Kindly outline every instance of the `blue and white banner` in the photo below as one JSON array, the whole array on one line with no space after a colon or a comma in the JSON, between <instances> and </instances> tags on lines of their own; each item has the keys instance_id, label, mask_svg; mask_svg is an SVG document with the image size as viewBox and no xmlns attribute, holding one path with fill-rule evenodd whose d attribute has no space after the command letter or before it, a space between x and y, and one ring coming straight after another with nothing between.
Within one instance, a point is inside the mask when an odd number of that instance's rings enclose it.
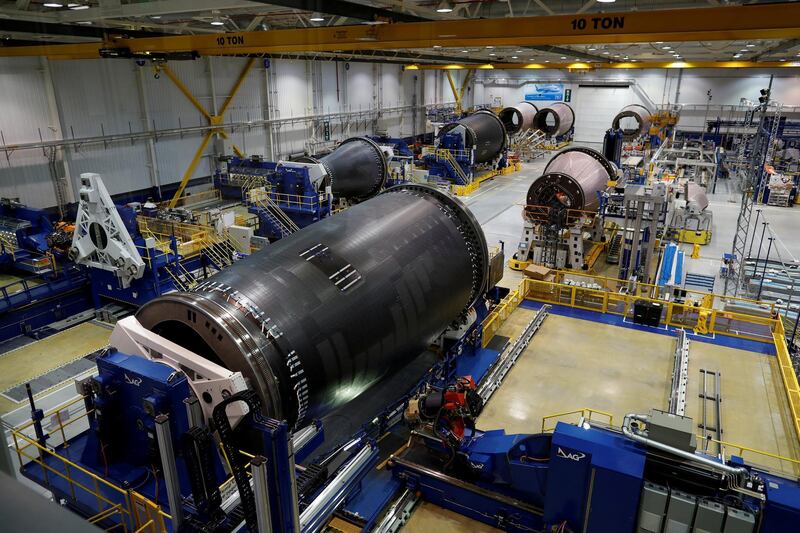
<instances>
[{"instance_id":1,"label":"blue and white banner","mask_svg":"<svg viewBox=\"0 0 800 533\"><path fill-rule=\"evenodd\" d=\"M563 100L564 88L563 84L557 84L549 83L547 84L536 84L531 88L527 88L524 98L527 101L559 101Z\"/></svg>"}]
</instances>

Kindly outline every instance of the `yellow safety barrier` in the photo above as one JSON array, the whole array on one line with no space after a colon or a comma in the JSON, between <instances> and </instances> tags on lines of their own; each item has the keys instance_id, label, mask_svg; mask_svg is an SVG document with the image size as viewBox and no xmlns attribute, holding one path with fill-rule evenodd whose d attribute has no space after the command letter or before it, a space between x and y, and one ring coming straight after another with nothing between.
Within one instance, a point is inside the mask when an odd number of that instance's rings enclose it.
<instances>
[{"instance_id":1,"label":"yellow safety barrier","mask_svg":"<svg viewBox=\"0 0 800 533\"><path fill-rule=\"evenodd\" d=\"M706 321L709 334L717 334L765 342L772 342L776 319L700 307L699 305L682 304L642 295L617 293L603 290L525 278L522 282L523 286L521 292L526 298L547 303L567 306L585 310L618 315L630 318L633 314L634 303L640 301L655 302L663 305L661 325L694 329L702 319L700 313L707 313Z\"/></svg>"},{"instance_id":2,"label":"yellow safety barrier","mask_svg":"<svg viewBox=\"0 0 800 533\"><path fill-rule=\"evenodd\" d=\"M723 441L701 435L697 436L698 445L707 441L711 443L718 444L722 447L722 452L724 456L736 455L744 458L745 452L754 455L788 462L798 469L800 469L800 460L791 458L784 456L738 444ZM732 450L736 453L731 453Z\"/></svg>"},{"instance_id":3,"label":"yellow safety barrier","mask_svg":"<svg viewBox=\"0 0 800 533\"><path fill-rule=\"evenodd\" d=\"M486 347L499 329L502 324L519 305L523 299L519 291L511 291L487 316L482 323L483 334L482 341L482 347Z\"/></svg>"},{"instance_id":4,"label":"yellow safety barrier","mask_svg":"<svg viewBox=\"0 0 800 533\"><path fill-rule=\"evenodd\" d=\"M194 204L206 202L221 201L222 197L220 189L211 189L209 190L203 191L181 196L176 199L159 202L157 205L161 208L174 207L190 207ZM174 205L170 206L170 202L174 202Z\"/></svg>"},{"instance_id":5,"label":"yellow safety barrier","mask_svg":"<svg viewBox=\"0 0 800 533\"><path fill-rule=\"evenodd\" d=\"M784 327L782 321L778 320L775 328L773 332L773 339L775 344L778 363L784 387L786 393L793 423L798 438L800 438L800 386L790 358L787 346Z\"/></svg>"},{"instance_id":6,"label":"yellow safety barrier","mask_svg":"<svg viewBox=\"0 0 800 533\"><path fill-rule=\"evenodd\" d=\"M603 422L611 427L613 424L613 415L610 413L590 408L582 408L580 409L563 412L545 416L542 419L541 433L544 433L554 431L556 426L547 427L547 422L550 420L559 419L575 415L580 415L579 419L583 419L588 422L593 422L592 416L600 415L606 418Z\"/></svg>"},{"instance_id":7,"label":"yellow safety barrier","mask_svg":"<svg viewBox=\"0 0 800 533\"><path fill-rule=\"evenodd\" d=\"M534 280L527 277L521 281L516 292L523 298L553 304L626 317L632 317L634 303L640 301L657 302L663 306L660 324L722 335L774 344L784 387L796 435L800 440L800 386L789 355L784 326L780 317L770 318L715 309L711 307L718 295L699 293L695 304L681 304L649 297L651 286L643 286L634 294L626 294L559 283L568 275L572 277L576 273L559 271L554 282ZM586 275L605 284L605 281L621 281ZM726 298L742 302L754 302L751 300ZM496 327L489 323L490 328L496 331Z\"/></svg>"},{"instance_id":8,"label":"yellow safety barrier","mask_svg":"<svg viewBox=\"0 0 800 533\"><path fill-rule=\"evenodd\" d=\"M57 448L68 449L65 429L88 416L91 412L84 412L78 416L70 416L68 410L75 405L83 402L84 398L80 396L58 408L45 413L42 423L47 426L48 420L51 431L55 425L57 431L49 435L48 446L40 445L35 436L29 434L33 429L34 422L30 421L11 430L15 450L21 468L28 468L33 464L39 465L46 481L54 477L63 479L67 484L71 500L77 503L79 492L90 495L95 507L94 514L89 517L90 523L99 524L109 520L117 521L108 528L126 531L147 531L151 533L161 533L167 531L165 520L170 520L170 515L161 510L157 504L132 490L122 488L106 480L58 453ZM84 505L90 505L85 497L81 500Z\"/></svg>"}]
</instances>

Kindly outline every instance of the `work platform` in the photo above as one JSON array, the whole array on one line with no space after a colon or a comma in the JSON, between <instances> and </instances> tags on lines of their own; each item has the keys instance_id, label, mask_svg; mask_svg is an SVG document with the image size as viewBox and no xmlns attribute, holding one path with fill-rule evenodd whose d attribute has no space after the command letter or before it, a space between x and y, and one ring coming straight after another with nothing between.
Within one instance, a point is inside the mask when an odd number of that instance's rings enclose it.
<instances>
[{"instance_id":1,"label":"work platform","mask_svg":"<svg viewBox=\"0 0 800 533\"><path fill-rule=\"evenodd\" d=\"M621 317L614 324L607 314L553 305L548 318L484 409L476 425L483 430L502 428L508 433L535 433L554 429L557 421L577 422L582 415L598 422L619 426L625 414L653 408L667 410L676 340L674 328L649 328L632 324ZM692 417L696 426L702 419L702 385L700 369L719 372L721 376L721 412L725 456L739 455L749 462L790 475L800 475L800 442L795 432L774 348L771 344L722 336L702 337L689 333L690 343L686 415ZM413 533L438 530L469 533L498 530L425 502L416 508L404 530ZM496 335L516 338L542 304L528 300L510 314ZM715 453L717 443L709 441L709 453ZM763 345L762 352L751 351L755 344Z\"/></svg>"},{"instance_id":2,"label":"work platform","mask_svg":"<svg viewBox=\"0 0 800 533\"><path fill-rule=\"evenodd\" d=\"M72 376L66 375L62 381L55 374L51 380L44 379L37 383L37 379L73 363L107 345L111 329L92 322L84 322L45 338L20 347L0 355L0 414L4 414L27 404L27 397L20 397L14 389L28 382L32 382L33 393L38 397L62 383L71 384ZM86 368L94 368L93 363Z\"/></svg>"}]
</instances>

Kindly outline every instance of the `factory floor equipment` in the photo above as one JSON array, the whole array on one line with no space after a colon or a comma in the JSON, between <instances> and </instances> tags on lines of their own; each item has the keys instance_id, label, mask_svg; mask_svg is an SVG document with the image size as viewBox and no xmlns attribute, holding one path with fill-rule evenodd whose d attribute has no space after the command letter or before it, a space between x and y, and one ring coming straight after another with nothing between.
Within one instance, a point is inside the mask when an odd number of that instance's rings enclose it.
<instances>
[{"instance_id":1,"label":"factory floor equipment","mask_svg":"<svg viewBox=\"0 0 800 533\"><path fill-rule=\"evenodd\" d=\"M676 336L602 323L602 314L588 313L598 321L559 315L557 308L544 324L479 417L477 425L482 429L504 428L507 433L530 433L553 428L558 420L576 421L583 415L605 423L612 416L613 425L617 425L624 415L651 406L667 409ZM703 420L703 381L701 369L721 373L721 413L723 441L800 461L800 450L794 432L776 358L771 355L700 341L693 335L689 360L686 414L699 423ZM438 530L461 532L499 531L426 502L416 508L404 530L413 533ZM514 338L535 314L535 310L521 306L510 315L498 334ZM800 474L800 464L762 455L750 455L751 460L772 470ZM707 414L711 430L715 420L710 403ZM712 381L710 377L706 382L708 396L713 399ZM737 454L740 450L728 447L727 454ZM713 454L715 445L712 441L709 449Z\"/></svg>"},{"instance_id":2,"label":"factory floor equipment","mask_svg":"<svg viewBox=\"0 0 800 533\"><path fill-rule=\"evenodd\" d=\"M64 380L70 381L73 376L66 372L63 380L56 375L52 375L52 379L47 380L47 375L60 369L107 345L111 329L91 322L86 322L0 355L0 414L6 413L27 402L27 396L16 389L27 382L31 382L35 394L45 393L45 383L56 385ZM44 378L40 387L36 387L38 377ZM91 363L87 368L95 366Z\"/></svg>"}]
</instances>

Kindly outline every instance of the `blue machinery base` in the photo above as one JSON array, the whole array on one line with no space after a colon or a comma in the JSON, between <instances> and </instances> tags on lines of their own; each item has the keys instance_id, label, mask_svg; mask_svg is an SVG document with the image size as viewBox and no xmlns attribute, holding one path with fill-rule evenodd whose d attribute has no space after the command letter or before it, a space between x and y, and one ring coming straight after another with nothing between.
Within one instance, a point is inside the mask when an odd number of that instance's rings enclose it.
<instances>
[{"instance_id":1,"label":"blue machinery base","mask_svg":"<svg viewBox=\"0 0 800 533\"><path fill-rule=\"evenodd\" d=\"M408 438L408 429L400 423L407 399L425 384L447 384L456 375L471 375L480 382L501 351L481 346L480 318L461 338L444 347L446 355L405 395L387 404L384 409L347 440L349 452L328 473L328 479L343 471L363 450L368 457L341 487L339 514L368 530L381 518L387 505L406 489L435 504L506 531L541 531L564 526L564 530L596 532L633 531L638 519L643 485L647 480L680 487L682 479L669 477L682 461L652 454L652 450L611 428L587 424L580 426L558 423L553 434L506 435L503 430L469 431L458 452L457 469L436 453L443 451L439 442L413 441L410 447L400 447ZM190 395L185 377L158 363L113 352L98 359L97 395L86 406L103 415L90 415L90 428L56 449L63 456L119 486L128 487L168 509L167 493L153 436L155 422L152 413L167 413L175 450L181 450L180 442L189 425L183 400ZM751 467L747 467L764 482L763 497L739 495L735 504L724 487L705 486L696 489L696 496L740 508L757 516L761 532L792 531L800 519L800 483ZM289 431L284 423L257 418L244 421L251 453L263 453L276 468L271 477L270 496L274 531L294 531L287 519L292 474L285 453ZM23 475L49 489L75 511L87 517L96 512L96 497L72 491L66 481L32 462L22 468ZM192 504L190 472L183 454L177 452L176 462L185 515L203 520L203 511ZM295 451L297 462L306 461L306 473L332 456L328 453L310 459L323 443L322 432ZM301 512L324 491L324 484L313 486L299 479ZM225 475L218 458L211 469L216 485ZM45 464L66 474L64 464L48 455ZM101 488L101 493L111 501L123 500L119 493ZM312 520L316 525L334 509L326 506ZM91 485L89 477L73 471L71 477ZM373 469L379 459L388 459L388 468ZM337 440L326 447L341 450ZM743 465L741 459L732 457L733 465ZM114 525L115 517L109 517L106 527ZM227 519L240 520L240 514Z\"/></svg>"}]
</instances>

